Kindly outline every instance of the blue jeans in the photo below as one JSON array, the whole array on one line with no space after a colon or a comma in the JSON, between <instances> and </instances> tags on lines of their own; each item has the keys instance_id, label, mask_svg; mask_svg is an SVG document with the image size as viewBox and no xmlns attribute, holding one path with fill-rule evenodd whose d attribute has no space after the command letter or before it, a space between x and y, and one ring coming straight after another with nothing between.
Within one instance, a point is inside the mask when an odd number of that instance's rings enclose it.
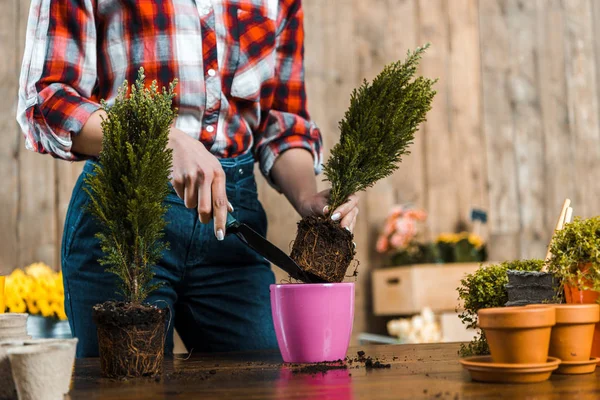
<instances>
[{"instance_id":1,"label":"blue jeans","mask_svg":"<svg viewBox=\"0 0 600 400\"><path fill-rule=\"evenodd\" d=\"M166 200L169 206L165 239L171 246L155 269L155 279L163 283L162 287L150 295L147 301L160 307L169 306L175 322L170 324L165 349L169 355L173 347L173 325L177 329L187 349L197 352L217 352L277 348L270 307L269 285L274 283L274 276L267 262L233 235L220 242L214 237L213 224L201 224L196 209L188 209L172 189ZM108 300L121 300L116 293L116 276L105 271L97 260L103 256L95 235L99 228L95 219L81 208L90 200L83 188L85 175L93 172L94 162L88 161L75 186L66 218L61 253L65 292L65 307L73 334L79 338L77 357L98 357L98 347L96 327L92 319L92 306ZM267 222L265 213L257 197L257 190L253 172L253 158L248 155L221 161L227 178L227 195L234 208L233 216L266 236Z\"/></svg>"}]
</instances>

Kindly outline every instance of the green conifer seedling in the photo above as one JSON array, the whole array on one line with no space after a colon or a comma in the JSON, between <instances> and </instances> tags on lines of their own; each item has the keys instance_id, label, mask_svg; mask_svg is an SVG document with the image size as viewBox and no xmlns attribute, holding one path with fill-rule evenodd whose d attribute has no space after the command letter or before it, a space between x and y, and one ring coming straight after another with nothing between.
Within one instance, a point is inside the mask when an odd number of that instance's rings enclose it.
<instances>
[{"instance_id":1,"label":"green conifer seedling","mask_svg":"<svg viewBox=\"0 0 600 400\"><path fill-rule=\"evenodd\" d=\"M152 282L154 265L159 261L168 245L163 239L166 223L164 216L167 210L164 202L169 190L169 176L172 166L172 151L167 148L169 131L177 112L171 108L176 80L166 89L159 90L155 81L146 89L144 70L140 69L136 83L132 85L128 94L128 82L123 84L113 105L102 102L102 106L108 115L102 122L103 137L102 150L93 172L86 179L85 189L91 200L86 208L100 224L100 232L97 234L104 256L99 262L119 278L120 291L128 302L139 304L158 286Z\"/></svg>"},{"instance_id":2,"label":"green conifer seedling","mask_svg":"<svg viewBox=\"0 0 600 400\"><path fill-rule=\"evenodd\" d=\"M332 187L328 204L330 210L334 210L348 200L350 195L367 189L396 170L404 155L409 154L408 149L420 124L424 121L436 92L431 88L436 81L422 77L414 78L421 57L429 44L407 53L407 59L388 64L371 82L364 81L362 85L353 91L349 107L339 125L341 133L339 142L333 147L330 157L324 167L325 177ZM309 216L302 219L298 225L298 232L290 255L304 270L330 282L339 282L343 280L355 253L352 234L342 229L339 224L328 219Z\"/></svg>"},{"instance_id":3,"label":"green conifer seedling","mask_svg":"<svg viewBox=\"0 0 600 400\"><path fill-rule=\"evenodd\" d=\"M365 80L361 86L353 91L349 108L339 124L341 134L339 143L334 146L329 159L324 167L325 176L332 186L329 204L332 210L344 203L350 195L364 190L374 185L377 181L390 175L397 169L403 155L409 154L408 146L413 143L415 133L421 123L425 120L436 92L431 88L436 81L422 77L413 78L423 53L430 45L426 45L408 53L406 60L392 63L386 66L370 84Z\"/></svg>"}]
</instances>

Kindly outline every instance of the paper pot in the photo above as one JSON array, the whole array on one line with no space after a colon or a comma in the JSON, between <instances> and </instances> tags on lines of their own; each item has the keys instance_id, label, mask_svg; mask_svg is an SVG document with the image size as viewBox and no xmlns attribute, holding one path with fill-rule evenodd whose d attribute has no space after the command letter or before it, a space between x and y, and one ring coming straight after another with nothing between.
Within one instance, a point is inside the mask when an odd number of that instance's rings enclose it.
<instances>
[{"instance_id":1,"label":"paper pot","mask_svg":"<svg viewBox=\"0 0 600 400\"><path fill-rule=\"evenodd\" d=\"M592 343L596 323L600 322L600 306L596 304L554 304L552 305L531 305L527 307L553 307L556 312L556 324L552 329L549 352L550 357L555 357L567 362L576 361L588 361L590 358Z\"/></svg>"},{"instance_id":2,"label":"paper pot","mask_svg":"<svg viewBox=\"0 0 600 400\"><path fill-rule=\"evenodd\" d=\"M21 341L4 341L0 343L0 400L16 399L17 393L13 381L11 366L7 351L10 347L22 346L23 342Z\"/></svg>"},{"instance_id":3,"label":"paper pot","mask_svg":"<svg viewBox=\"0 0 600 400\"><path fill-rule=\"evenodd\" d=\"M329 283L327 284L292 284L270 285L270 291L272 312L277 341L284 361L294 363L311 363L329 361L334 361L345 358L351 336L354 313L354 283Z\"/></svg>"},{"instance_id":4,"label":"paper pot","mask_svg":"<svg viewBox=\"0 0 600 400\"><path fill-rule=\"evenodd\" d=\"M64 388L69 385L65 382L66 376L70 379L73 363L71 344L55 343L44 345L26 345L9 348L8 351L14 383L20 400L56 400L64 398Z\"/></svg>"},{"instance_id":5,"label":"paper pot","mask_svg":"<svg viewBox=\"0 0 600 400\"><path fill-rule=\"evenodd\" d=\"M21 328L26 327L27 320L28 314L24 313L7 313L3 314L0 314L0 330L4 329L13 328Z\"/></svg>"},{"instance_id":6,"label":"paper pot","mask_svg":"<svg viewBox=\"0 0 600 400\"><path fill-rule=\"evenodd\" d=\"M552 327L555 325L555 309L551 307L499 307L479 310L478 315L479 327L484 330L490 349L491 356L493 363L519 363L524 364L543 363L547 361Z\"/></svg>"},{"instance_id":7,"label":"paper pot","mask_svg":"<svg viewBox=\"0 0 600 400\"><path fill-rule=\"evenodd\" d=\"M70 363L70 369L65 368L63 369L66 375L60 379L65 385L63 388L63 393L65 394L69 392L76 351L78 340L77 338L61 339L57 339L49 338L47 339L29 339L24 341L24 345L40 345L44 346L57 344L63 344L69 346L70 352L69 358L64 360Z\"/></svg>"}]
</instances>

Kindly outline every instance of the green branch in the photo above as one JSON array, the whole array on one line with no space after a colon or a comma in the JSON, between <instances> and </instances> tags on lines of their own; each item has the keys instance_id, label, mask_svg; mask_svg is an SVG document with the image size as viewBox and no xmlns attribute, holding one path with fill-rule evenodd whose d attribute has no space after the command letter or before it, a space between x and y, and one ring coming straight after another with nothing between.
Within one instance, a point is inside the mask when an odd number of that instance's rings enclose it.
<instances>
[{"instance_id":1,"label":"green branch","mask_svg":"<svg viewBox=\"0 0 600 400\"><path fill-rule=\"evenodd\" d=\"M164 217L167 210L164 201L169 191L169 174L172 167L172 151L167 148L170 127L176 115L176 110L171 108L176 82L172 83L168 90L159 91L155 81L146 89L144 71L140 69L136 83L129 88L126 81L121 88L112 107L103 101L102 106L108 115L102 122L103 148L93 172L86 179L84 189L91 199L86 208L100 224L100 230L97 236L104 255L99 262L118 277L120 290L128 302L141 303L156 286L152 281L154 276L153 268L160 259L168 244L162 241L166 224Z\"/></svg>"},{"instance_id":2,"label":"green branch","mask_svg":"<svg viewBox=\"0 0 600 400\"><path fill-rule=\"evenodd\" d=\"M398 61L386 66L380 74L370 83L365 80L361 86L353 91L350 105L339 125L341 133L340 140L333 148L329 159L324 167L324 174L332 187L329 203L331 210L346 202L350 195L365 190L374 185L377 181L390 175L398 168L397 164L402 161L402 156L409 154L408 147L413 141L415 133L431 108L431 103L436 92L431 88L436 81L420 77L413 79L422 55L429 45L408 52L405 62Z\"/></svg>"}]
</instances>

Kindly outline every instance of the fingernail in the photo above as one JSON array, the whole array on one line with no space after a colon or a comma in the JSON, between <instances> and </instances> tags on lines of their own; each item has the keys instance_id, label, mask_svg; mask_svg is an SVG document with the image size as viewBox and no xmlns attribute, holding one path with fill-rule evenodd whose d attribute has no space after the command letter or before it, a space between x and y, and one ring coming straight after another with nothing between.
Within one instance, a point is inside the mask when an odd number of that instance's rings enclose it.
<instances>
[{"instance_id":1,"label":"fingernail","mask_svg":"<svg viewBox=\"0 0 600 400\"><path fill-rule=\"evenodd\" d=\"M353 242L354 248L358 247L357 246L355 242Z\"/></svg>"},{"instance_id":2,"label":"fingernail","mask_svg":"<svg viewBox=\"0 0 600 400\"><path fill-rule=\"evenodd\" d=\"M333 214L331 218L332 220L336 221L340 219L341 218L341 214L339 212L334 214Z\"/></svg>"},{"instance_id":3,"label":"fingernail","mask_svg":"<svg viewBox=\"0 0 600 400\"><path fill-rule=\"evenodd\" d=\"M222 229L218 229L216 233L216 237L218 241L220 241L224 240L224 233Z\"/></svg>"},{"instance_id":4,"label":"fingernail","mask_svg":"<svg viewBox=\"0 0 600 400\"><path fill-rule=\"evenodd\" d=\"M329 211L329 206L326 205L323 209L323 214L326 215Z\"/></svg>"},{"instance_id":5,"label":"fingernail","mask_svg":"<svg viewBox=\"0 0 600 400\"><path fill-rule=\"evenodd\" d=\"M352 232L349 227L348 228L347 226L343 228L345 229L349 232L352 233Z\"/></svg>"},{"instance_id":6,"label":"fingernail","mask_svg":"<svg viewBox=\"0 0 600 400\"><path fill-rule=\"evenodd\" d=\"M232 212L234 211L234 208L230 202L228 202L229 211Z\"/></svg>"}]
</instances>

